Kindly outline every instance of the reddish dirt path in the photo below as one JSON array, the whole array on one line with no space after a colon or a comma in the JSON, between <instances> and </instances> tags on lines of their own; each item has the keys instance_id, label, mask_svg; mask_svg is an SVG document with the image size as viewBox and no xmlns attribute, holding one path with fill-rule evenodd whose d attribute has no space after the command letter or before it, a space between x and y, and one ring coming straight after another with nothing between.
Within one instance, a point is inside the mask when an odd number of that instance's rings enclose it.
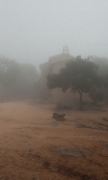
<instances>
[{"instance_id":1,"label":"reddish dirt path","mask_svg":"<svg viewBox=\"0 0 108 180\"><path fill-rule=\"evenodd\" d=\"M92 111L65 111L66 115L66 120L63 122L58 122L52 118L52 114L54 110L54 105L48 104L37 104L33 106L29 103L25 102L13 102L9 103L1 103L0 106L0 180L68 180L108 180L108 148L107 144L108 140L108 121L105 121L101 118L105 117L108 118L108 111L106 108L106 112ZM55 151L59 149L71 149L78 150L82 155L82 157L72 157L74 156L60 154ZM90 153L82 152L82 148Z\"/></svg>"}]
</instances>

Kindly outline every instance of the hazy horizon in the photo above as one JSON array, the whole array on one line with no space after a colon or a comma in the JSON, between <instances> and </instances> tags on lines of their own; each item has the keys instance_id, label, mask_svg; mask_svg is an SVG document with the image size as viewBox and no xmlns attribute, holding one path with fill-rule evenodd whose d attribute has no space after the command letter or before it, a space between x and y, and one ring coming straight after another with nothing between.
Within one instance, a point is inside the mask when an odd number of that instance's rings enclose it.
<instances>
[{"instance_id":1,"label":"hazy horizon","mask_svg":"<svg viewBox=\"0 0 108 180\"><path fill-rule=\"evenodd\" d=\"M53 1L49 0L1 0L0 9L0 48L0 55L13 59L14 59L18 62L35 64L37 66L42 63L47 61L49 58L51 56L62 53L63 46L67 45L69 48L69 53L74 56L81 55L84 57L90 55L94 55L102 57L108 57L108 42L107 38L108 30L108 23L107 19L108 15L108 1L104 0L57 0Z\"/></svg>"}]
</instances>

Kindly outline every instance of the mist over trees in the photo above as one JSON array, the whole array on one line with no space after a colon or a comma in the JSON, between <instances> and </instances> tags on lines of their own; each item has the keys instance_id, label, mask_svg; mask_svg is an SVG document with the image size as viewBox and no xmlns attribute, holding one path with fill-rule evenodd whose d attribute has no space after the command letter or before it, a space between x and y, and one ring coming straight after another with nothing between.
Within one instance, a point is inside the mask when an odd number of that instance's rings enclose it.
<instances>
[{"instance_id":1,"label":"mist over trees","mask_svg":"<svg viewBox=\"0 0 108 180\"><path fill-rule=\"evenodd\" d=\"M98 92L100 95L99 97L101 100L103 95L103 100L106 102L108 102L108 84L107 86L108 78L108 58L104 57L100 57L94 56L91 58L91 62L92 60L97 66L98 64L98 72L101 77L102 77L103 81L103 85L99 88L98 87Z\"/></svg>"},{"instance_id":2,"label":"mist over trees","mask_svg":"<svg viewBox=\"0 0 108 180\"><path fill-rule=\"evenodd\" d=\"M108 58L102 57L93 56L91 59L91 61L92 61L96 64L98 65L98 72L101 76L105 77L108 73Z\"/></svg>"},{"instance_id":3,"label":"mist over trees","mask_svg":"<svg viewBox=\"0 0 108 180\"><path fill-rule=\"evenodd\" d=\"M0 57L0 100L3 101L11 99L20 99L29 98L35 95L35 85L38 80L39 76L36 70L35 66L34 66L31 64L21 64L9 59L4 57Z\"/></svg>"}]
</instances>

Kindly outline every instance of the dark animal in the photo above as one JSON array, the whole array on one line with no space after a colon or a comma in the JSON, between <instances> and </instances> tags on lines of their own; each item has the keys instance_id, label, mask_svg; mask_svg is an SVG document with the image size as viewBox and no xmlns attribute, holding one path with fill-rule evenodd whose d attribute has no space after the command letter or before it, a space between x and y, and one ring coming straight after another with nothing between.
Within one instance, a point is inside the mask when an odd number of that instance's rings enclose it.
<instances>
[{"instance_id":1,"label":"dark animal","mask_svg":"<svg viewBox=\"0 0 108 180\"><path fill-rule=\"evenodd\" d=\"M53 113L53 118L55 118L57 120L64 120L65 114Z\"/></svg>"}]
</instances>

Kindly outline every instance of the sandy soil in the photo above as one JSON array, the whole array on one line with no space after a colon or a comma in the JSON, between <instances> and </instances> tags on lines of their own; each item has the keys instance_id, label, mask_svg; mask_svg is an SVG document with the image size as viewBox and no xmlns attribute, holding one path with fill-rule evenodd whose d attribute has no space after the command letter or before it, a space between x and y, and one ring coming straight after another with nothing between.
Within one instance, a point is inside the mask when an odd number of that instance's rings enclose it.
<instances>
[{"instance_id":1,"label":"sandy soil","mask_svg":"<svg viewBox=\"0 0 108 180\"><path fill-rule=\"evenodd\" d=\"M40 104L38 103L34 105L28 102L13 102L9 103L1 103L0 106L0 180L68 180L108 180L108 120L107 122L108 114L108 108L105 112L99 111L64 111L66 114L66 120L63 122L59 122L52 118L52 114L54 111L54 105L50 104ZM79 152L81 156L76 157L68 153L72 150ZM67 154L63 153L67 151Z\"/></svg>"}]
</instances>

